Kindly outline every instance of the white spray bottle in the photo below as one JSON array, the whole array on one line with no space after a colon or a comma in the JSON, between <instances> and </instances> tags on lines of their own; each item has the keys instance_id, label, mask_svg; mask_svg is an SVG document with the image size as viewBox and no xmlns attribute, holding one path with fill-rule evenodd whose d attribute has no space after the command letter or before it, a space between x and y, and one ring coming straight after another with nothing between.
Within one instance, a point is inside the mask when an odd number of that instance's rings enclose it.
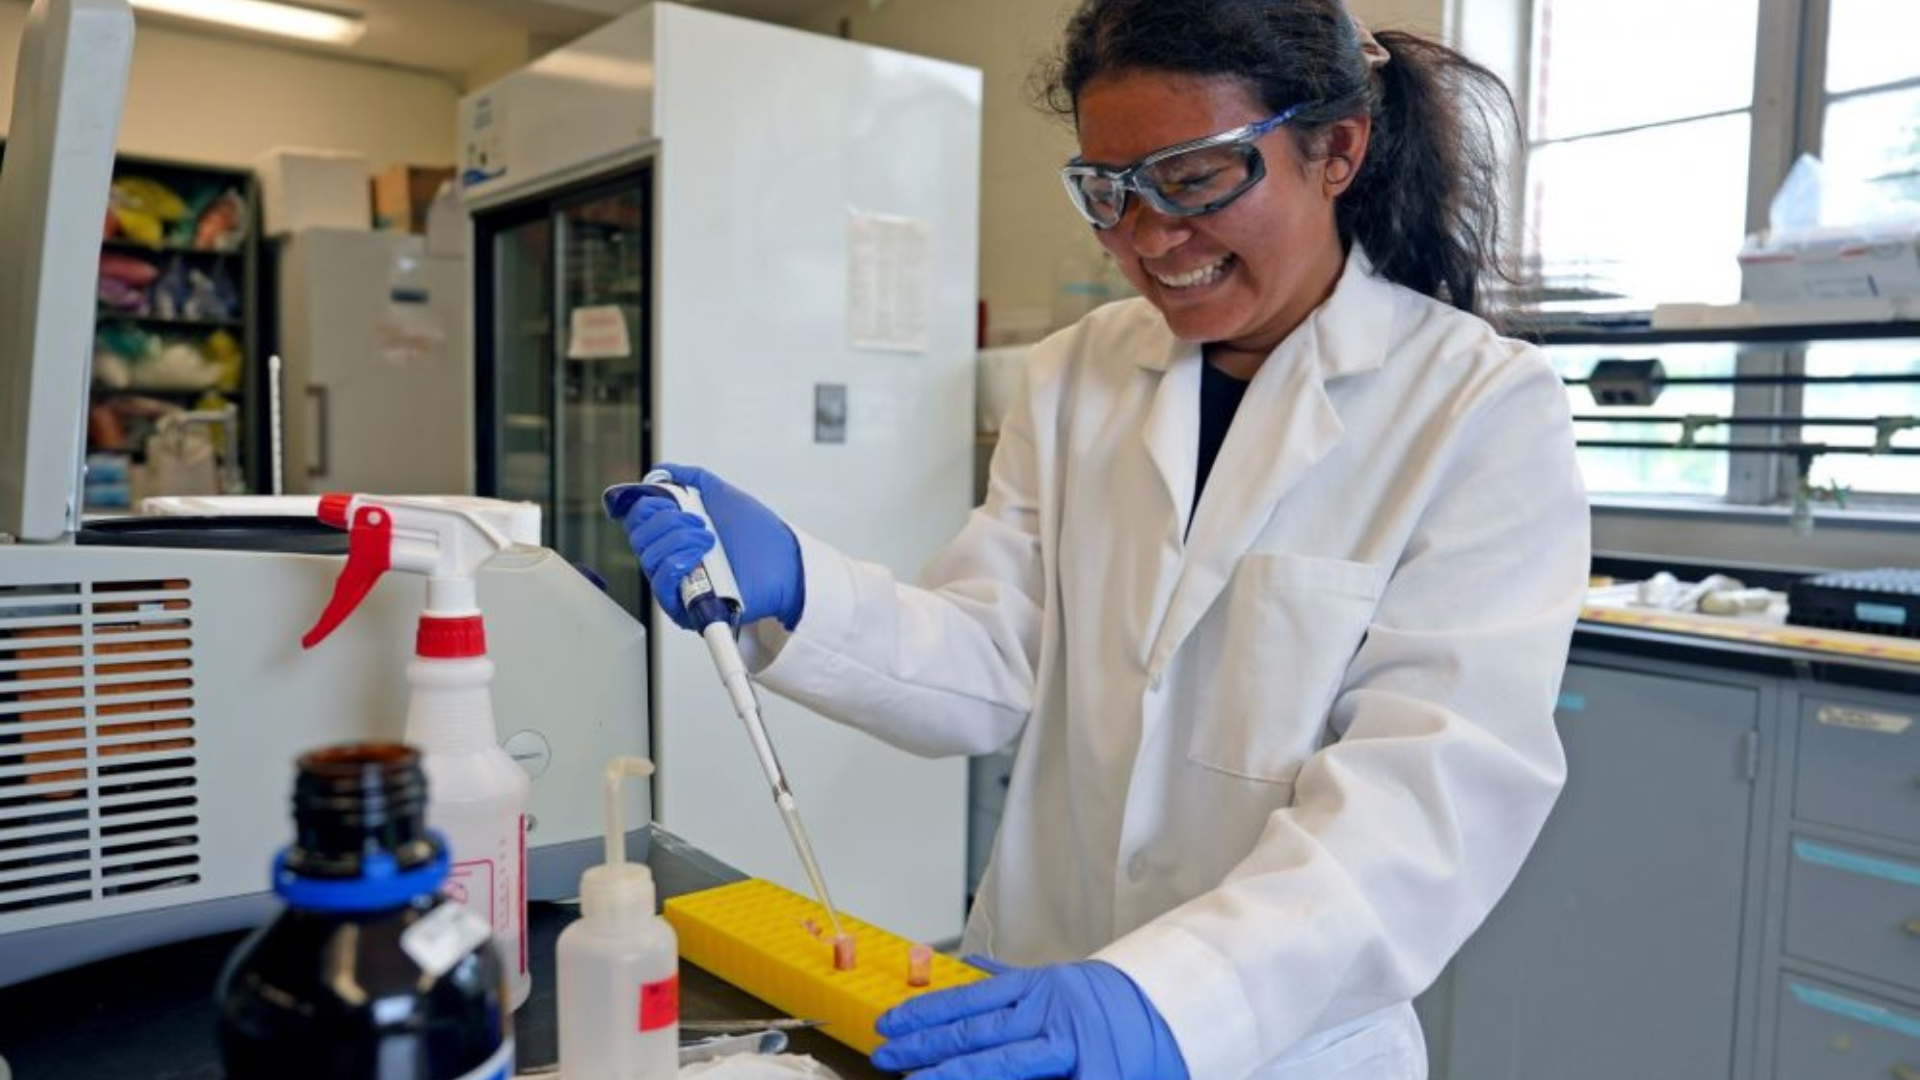
<instances>
[{"instance_id":1,"label":"white spray bottle","mask_svg":"<svg viewBox=\"0 0 1920 1080\"><path fill-rule=\"evenodd\" d=\"M350 534L348 562L320 619L301 641L312 649L348 618L388 569L426 576L426 600L416 635L415 659L406 667L410 693L404 741L420 749L429 789L428 826L445 837L453 860L445 891L488 922L508 976L511 1007L522 1006L532 989L526 950L525 821L531 788L528 776L499 745L488 688L495 668L486 655L484 629L476 601L473 574L510 541L476 515L448 505L397 497L333 494L321 498L319 519Z\"/></svg>"},{"instance_id":2,"label":"white spray bottle","mask_svg":"<svg viewBox=\"0 0 1920 1080\"><path fill-rule=\"evenodd\" d=\"M645 758L621 757L609 762L604 775L605 863L585 870L581 880L581 917L563 931L557 944L559 1065L566 1080L672 1080L678 1069L678 961L676 936L669 922L655 914L656 887L649 867L625 861L625 831L621 810L622 778L649 776L654 768Z\"/></svg>"}]
</instances>

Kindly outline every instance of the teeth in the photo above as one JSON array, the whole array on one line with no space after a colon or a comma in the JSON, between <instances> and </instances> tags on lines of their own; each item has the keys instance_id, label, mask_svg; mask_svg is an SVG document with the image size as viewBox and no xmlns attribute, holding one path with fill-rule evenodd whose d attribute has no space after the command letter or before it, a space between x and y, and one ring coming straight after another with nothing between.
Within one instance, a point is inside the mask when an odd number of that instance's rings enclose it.
<instances>
[{"instance_id":1,"label":"teeth","mask_svg":"<svg viewBox=\"0 0 1920 1080\"><path fill-rule=\"evenodd\" d=\"M1192 288L1201 285L1208 284L1218 279L1224 272L1232 256L1226 256L1211 264L1183 274L1175 275L1154 274L1155 279L1168 288L1179 289Z\"/></svg>"}]
</instances>

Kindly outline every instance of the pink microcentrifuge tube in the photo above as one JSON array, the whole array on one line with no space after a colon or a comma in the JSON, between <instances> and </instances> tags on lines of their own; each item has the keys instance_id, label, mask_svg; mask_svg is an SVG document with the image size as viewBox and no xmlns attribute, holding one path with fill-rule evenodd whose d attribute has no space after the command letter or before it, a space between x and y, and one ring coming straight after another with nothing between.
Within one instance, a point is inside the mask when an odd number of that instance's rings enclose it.
<instances>
[{"instance_id":1,"label":"pink microcentrifuge tube","mask_svg":"<svg viewBox=\"0 0 1920 1080\"><path fill-rule=\"evenodd\" d=\"M833 939L833 965L835 970L844 971L854 970L856 964L855 939L850 935L842 934Z\"/></svg>"},{"instance_id":2,"label":"pink microcentrifuge tube","mask_svg":"<svg viewBox=\"0 0 1920 1080\"><path fill-rule=\"evenodd\" d=\"M916 944L909 949L907 982L910 987L926 987L930 985L933 950L928 945Z\"/></svg>"}]
</instances>

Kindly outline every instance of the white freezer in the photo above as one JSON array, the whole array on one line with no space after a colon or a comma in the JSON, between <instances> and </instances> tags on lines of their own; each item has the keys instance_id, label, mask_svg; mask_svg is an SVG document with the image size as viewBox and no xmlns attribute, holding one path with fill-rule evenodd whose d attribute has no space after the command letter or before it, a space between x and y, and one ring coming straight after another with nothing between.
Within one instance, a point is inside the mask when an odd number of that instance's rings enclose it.
<instances>
[{"instance_id":1,"label":"white freezer","mask_svg":"<svg viewBox=\"0 0 1920 1080\"><path fill-rule=\"evenodd\" d=\"M462 494L472 492L473 401L469 306L470 266L465 258L429 255L421 235L315 228L295 232L279 249L279 325L283 362L283 442L286 494L362 491L392 494Z\"/></svg>"},{"instance_id":2,"label":"white freezer","mask_svg":"<svg viewBox=\"0 0 1920 1080\"><path fill-rule=\"evenodd\" d=\"M652 254L641 346L646 349L647 425L632 424L632 459L703 464L763 498L796 526L908 578L959 528L971 504L981 78L970 68L673 5L657 4L639 9L461 101L464 198L476 214L476 255L540 206L626 179L650 191ZM763 693L767 722L840 905L918 940L957 936L965 913L967 762L920 760ZM662 824L746 871L806 891L805 881L747 744L698 639L679 631L652 634L657 811ZM562 554L630 560L613 524L578 518L578 549L567 540L567 509L598 493L562 486L555 499ZM496 464L503 487L538 476L539 460L522 452ZM538 417L480 418L524 439L541 431ZM564 478L572 445L564 434L548 436ZM513 276L475 282L479 300ZM561 361L560 393L580 367ZM562 337L571 313L553 312Z\"/></svg>"}]
</instances>

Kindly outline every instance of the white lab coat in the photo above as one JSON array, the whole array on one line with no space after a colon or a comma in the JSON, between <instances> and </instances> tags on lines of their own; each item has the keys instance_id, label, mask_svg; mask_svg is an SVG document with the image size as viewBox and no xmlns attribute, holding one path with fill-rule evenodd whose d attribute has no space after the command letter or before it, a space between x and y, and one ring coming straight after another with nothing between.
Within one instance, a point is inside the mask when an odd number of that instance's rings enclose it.
<instances>
[{"instance_id":1,"label":"white lab coat","mask_svg":"<svg viewBox=\"0 0 1920 1080\"><path fill-rule=\"evenodd\" d=\"M1192 520L1202 359L1142 300L1110 304L1037 346L993 459L988 499L913 587L803 535L806 611L793 634L762 629L749 653L764 686L899 746L925 755L982 754L1021 739L1001 831L967 931L966 948L1027 965L1097 956L1125 970L1166 1018L1195 1080L1420 1079L1427 1064L1411 1005L1509 886L1563 784L1565 764L1551 715L1588 571L1588 518L1563 387L1536 351L1447 306L1376 278L1356 247L1332 296L1275 350L1249 385Z\"/></svg>"}]
</instances>

